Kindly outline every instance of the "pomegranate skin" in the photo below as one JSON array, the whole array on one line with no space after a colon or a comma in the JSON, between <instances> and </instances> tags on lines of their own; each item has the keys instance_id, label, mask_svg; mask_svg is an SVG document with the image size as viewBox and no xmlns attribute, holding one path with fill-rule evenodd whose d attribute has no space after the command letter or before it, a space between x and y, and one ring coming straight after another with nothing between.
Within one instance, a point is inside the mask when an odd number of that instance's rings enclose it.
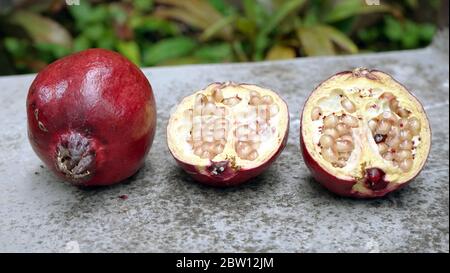
<instances>
[{"instance_id":1,"label":"pomegranate skin","mask_svg":"<svg viewBox=\"0 0 450 273\"><path fill-rule=\"evenodd\" d=\"M355 180L346 180L340 179L330 173L320 166L312 157L307 150L302 137L300 137L300 145L302 154L306 165L310 171L314 179L326 188L332 192L338 195L348 197L358 198L365 199L372 198L376 198L384 196L389 193L397 190L402 188L408 184L411 180L404 183L398 184L394 187L390 187L389 189L385 188L373 191L369 194L364 194L360 192L352 190L352 187L358 182ZM382 181L387 184L389 181Z\"/></svg>"},{"instance_id":2,"label":"pomegranate skin","mask_svg":"<svg viewBox=\"0 0 450 273\"><path fill-rule=\"evenodd\" d=\"M172 154L179 166L187 172L195 180L202 184L221 188L228 187L238 186L259 175L271 166L271 164L275 161L285 148L288 138L289 130L288 128L281 144L275 154L264 163L254 168L248 169L241 168L239 169L233 169L229 161L219 162L211 162L211 165L205 168L196 166L182 161ZM289 122L287 127L289 128Z\"/></svg>"},{"instance_id":3,"label":"pomegranate skin","mask_svg":"<svg viewBox=\"0 0 450 273\"><path fill-rule=\"evenodd\" d=\"M89 49L60 59L49 65L38 74L30 87L26 103L28 123L28 135L32 148L49 169L64 180L78 186L99 186L115 184L131 176L142 166L153 141L156 127L156 110L155 101L150 83L140 69L118 53L102 49Z\"/></svg>"}]
</instances>

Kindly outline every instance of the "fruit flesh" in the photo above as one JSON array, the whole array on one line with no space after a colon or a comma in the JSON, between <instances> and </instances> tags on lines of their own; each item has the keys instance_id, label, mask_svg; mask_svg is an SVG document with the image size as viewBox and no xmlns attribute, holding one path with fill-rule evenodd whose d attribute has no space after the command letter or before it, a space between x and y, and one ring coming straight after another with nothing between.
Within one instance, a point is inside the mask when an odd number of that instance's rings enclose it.
<instances>
[{"instance_id":1,"label":"fruit flesh","mask_svg":"<svg viewBox=\"0 0 450 273\"><path fill-rule=\"evenodd\" d=\"M380 155L387 161L391 161L394 166L398 166L402 171L407 172L412 168L416 147L420 144L420 140L419 136L421 128L420 120L410 111L398 107L398 103L392 103L396 99L395 95L389 92L385 92L380 95L377 103L381 104L385 102L389 104L389 110L386 110L376 117L369 120L367 124L372 132L374 141L377 143ZM340 94L342 108L339 114L333 113L323 117L322 134L317 145L321 148L321 155L326 161L330 162L336 167L344 167L349 159L354 148L354 139L352 131L355 128L359 128L359 119L355 116L351 114L357 110L357 106L342 94ZM324 113L320 106L316 106L313 110L314 115L311 119L315 121L319 120L321 116L314 113Z\"/></svg>"},{"instance_id":2,"label":"fruit flesh","mask_svg":"<svg viewBox=\"0 0 450 273\"><path fill-rule=\"evenodd\" d=\"M334 76L320 85L312 94L305 105L302 120L302 140L307 151L322 169L339 179L351 181L356 181L353 190L364 192L369 191L364 185L366 175L369 169L374 168L382 170L386 173L384 179L395 184L409 181L420 171L427 157L430 146L430 130L426 116L420 103L402 86L385 73L374 71L361 70L341 73ZM402 131L401 126L406 122L412 125L413 129L409 131ZM343 123L346 116L348 120L347 128L339 124ZM389 188L396 185L385 185ZM358 121L353 123L351 119ZM345 135L345 141L341 139ZM344 156L340 155L345 152Z\"/></svg>"},{"instance_id":3,"label":"fruit flesh","mask_svg":"<svg viewBox=\"0 0 450 273\"><path fill-rule=\"evenodd\" d=\"M381 102L386 101L390 105L389 109L378 116L369 121L374 140L377 144L380 155L386 160L391 162L395 166L399 167L401 171L407 172L410 171L414 163L415 156L417 147L420 145L421 140L420 136L421 126L421 122L411 111L398 107L398 103L394 94L389 92L381 95L380 98Z\"/></svg>"},{"instance_id":4,"label":"fruit flesh","mask_svg":"<svg viewBox=\"0 0 450 273\"><path fill-rule=\"evenodd\" d=\"M216 83L184 99L178 106L175 112L171 117L167 131L169 148L174 156L179 160L198 167L208 166L213 162L230 162L234 169L257 167L272 158L279 150L286 136L288 127L288 113L286 104L272 91L252 85L248 85L229 83Z\"/></svg>"}]
</instances>

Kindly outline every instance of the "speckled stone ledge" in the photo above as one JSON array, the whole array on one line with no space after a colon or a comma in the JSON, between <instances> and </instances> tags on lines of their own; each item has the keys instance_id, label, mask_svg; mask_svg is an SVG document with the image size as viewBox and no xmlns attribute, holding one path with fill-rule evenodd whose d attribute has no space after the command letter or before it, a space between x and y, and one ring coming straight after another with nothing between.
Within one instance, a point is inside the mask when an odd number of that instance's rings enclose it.
<instances>
[{"instance_id":1,"label":"speckled stone ledge","mask_svg":"<svg viewBox=\"0 0 450 273\"><path fill-rule=\"evenodd\" d=\"M100 189L82 190L60 182L45 168L32 151L27 139L26 127L25 96L34 75L0 77L0 151L0 251L27 252L183 252L226 251L263 252L449 252L449 95L448 30L440 35L432 46L421 50L337 57L304 58L290 61L241 64L207 65L143 69L154 87L158 108L158 127L153 147L142 170L123 184ZM381 199L364 201L337 197L329 193L311 179L299 152L299 113L309 92L322 81L334 73L360 66L385 70L407 86L423 103L429 115L433 132L433 146L427 166L415 181L404 189ZM242 187L218 189L197 185L177 165L169 154L166 144L165 132L170 110L180 99L212 82L229 81L256 83L278 91L290 106L291 124L288 145L280 157L267 172Z\"/></svg>"}]
</instances>

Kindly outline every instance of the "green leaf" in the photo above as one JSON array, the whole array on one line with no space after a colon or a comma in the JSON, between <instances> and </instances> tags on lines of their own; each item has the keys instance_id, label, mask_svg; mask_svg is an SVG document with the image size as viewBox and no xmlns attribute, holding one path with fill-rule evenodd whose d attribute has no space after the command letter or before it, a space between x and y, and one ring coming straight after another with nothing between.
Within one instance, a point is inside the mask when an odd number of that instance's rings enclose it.
<instances>
[{"instance_id":1,"label":"green leaf","mask_svg":"<svg viewBox=\"0 0 450 273\"><path fill-rule=\"evenodd\" d=\"M203 31L203 32L199 38L202 41L208 41L219 33L225 28L229 26L235 21L235 17L233 16L228 16L218 21Z\"/></svg>"},{"instance_id":2,"label":"green leaf","mask_svg":"<svg viewBox=\"0 0 450 273\"><path fill-rule=\"evenodd\" d=\"M282 22L292 13L300 8L305 2L305 0L289 0L280 6L280 8L270 17L269 17L268 21L261 30L258 34L255 44L255 52L253 58L256 61L261 61L264 57L264 52L267 48L269 46L270 42L269 34Z\"/></svg>"},{"instance_id":3,"label":"green leaf","mask_svg":"<svg viewBox=\"0 0 450 273\"><path fill-rule=\"evenodd\" d=\"M138 30L154 32L163 33L161 34L177 36L180 32L178 26L173 22L158 18L150 16L144 17L135 17L131 18L130 24L133 29Z\"/></svg>"},{"instance_id":4,"label":"green leaf","mask_svg":"<svg viewBox=\"0 0 450 273\"><path fill-rule=\"evenodd\" d=\"M163 19L170 19L180 21L189 26L200 29L207 29L210 25L209 23L200 18L193 16L190 14L186 13L183 9L177 8L166 8L162 9L157 9L153 14L153 15Z\"/></svg>"},{"instance_id":5,"label":"green leaf","mask_svg":"<svg viewBox=\"0 0 450 273\"><path fill-rule=\"evenodd\" d=\"M403 35L401 39L402 46L405 48L410 49L414 48L418 46L420 42L420 31L418 25L411 21L405 21L403 25L404 34Z\"/></svg>"},{"instance_id":6,"label":"green leaf","mask_svg":"<svg viewBox=\"0 0 450 273\"><path fill-rule=\"evenodd\" d=\"M317 24L318 24L319 20L318 16L317 16L316 12L315 12L311 9L312 10L307 10L303 19L303 26L307 27L309 26L313 26Z\"/></svg>"},{"instance_id":7,"label":"green leaf","mask_svg":"<svg viewBox=\"0 0 450 273\"><path fill-rule=\"evenodd\" d=\"M0 14L3 8L3 5L6 5L7 10L9 8L13 8L25 10L35 13L41 13L49 10L55 4L53 0L26 1L13 1L9 0L11 1L6 1L6 4L2 4L2 8L0 8Z\"/></svg>"},{"instance_id":8,"label":"green leaf","mask_svg":"<svg viewBox=\"0 0 450 273\"><path fill-rule=\"evenodd\" d=\"M192 39L187 37L176 37L162 40L148 48L145 49L143 58L145 65L155 65L167 60L186 56L192 52L198 44Z\"/></svg>"},{"instance_id":9,"label":"green leaf","mask_svg":"<svg viewBox=\"0 0 450 273\"><path fill-rule=\"evenodd\" d=\"M140 59L141 59L139 46L136 42L132 41L120 41L117 45L117 50L126 57L138 66L140 66Z\"/></svg>"},{"instance_id":10,"label":"green leaf","mask_svg":"<svg viewBox=\"0 0 450 273\"><path fill-rule=\"evenodd\" d=\"M27 55L27 44L22 40L18 39L14 37L5 37L3 42L4 44L5 49L15 58L19 58L23 57Z\"/></svg>"},{"instance_id":11,"label":"green leaf","mask_svg":"<svg viewBox=\"0 0 450 273\"><path fill-rule=\"evenodd\" d=\"M344 34L338 30L332 27L325 25L316 25L318 26L306 27L300 27L297 32L298 37L301 42L303 50L307 56L329 55L333 55L338 53L334 45L338 46L338 48L352 54L357 53L358 49L356 45Z\"/></svg>"},{"instance_id":12,"label":"green leaf","mask_svg":"<svg viewBox=\"0 0 450 273\"><path fill-rule=\"evenodd\" d=\"M223 0L208 0L208 1L210 4L212 6L222 14L226 16L228 16L235 13L234 7L228 4Z\"/></svg>"},{"instance_id":13,"label":"green leaf","mask_svg":"<svg viewBox=\"0 0 450 273\"><path fill-rule=\"evenodd\" d=\"M276 45L270 49L266 57L266 60L276 60L291 59L296 57L296 53L294 49L291 47L284 46L280 45Z\"/></svg>"},{"instance_id":14,"label":"green leaf","mask_svg":"<svg viewBox=\"0 0 450 273\"><path fill-rule=\"evenodd\" d=\"M434 25L425 23L420 26L420 37L423 41L430 42L433 38L435 34L436 31L436 27Z\"/></svg>"},{"instance_id":15,"label":"green leaf","mask_svg":"<svg viewBox=\"0 0 450 273\"><path fill-rule=\"evenodd\" d=\"M302 45L302 49L307 56L333 55L336 53L333 47L332 43L325 34L319 31L314 27L300 27L297 31L298 37Z\"/></svg>"},{"instance_id":16,"label":"green leaf","mask_svg":"<svg viewBox=\"0 0 450 273\"><path fill-rule=\"evenodd\" d=\"M406 49L412 49L417 47L419 43L417 36L407 35L406 35L402 38L401 43L403 48Z\"/></svg>"},{"instance_id":17,"label":"green leaf","mask_svg":"<svg viewBox=\"0 0 450 273\"><path fill-rule=\"evenodd\" d=\"M406 5L410 7L411 8L417 8L419 3L418 4L418 0L405 0Z\"/></svg>"},{"instance_id":18,"label":"green leaf","mask_svg":"<svg viewBox=\"0 0 450 273\"><path fill-rule=\"evenodd\" d=\"M299 9L305 2L305 0L291 0L287 1L271 16L262 29L261 32L264 35L271 33L276 27L292 13Z\"/></svg>"},{"instance_id":19,"label":"green leaf","mask_svg":"<svg viewBox=\"0 0 450 273\"><path fill-rule=\"evenodd\" d=\"M40 15L25 11L16 11L9 17L9 21L14 24L18 25L24 29L32 39L36 43L48 43L60 45L65 47L70 48L72 44L72 38L68 31L62 26L58 23L48 18L44 17Z\"/></svg>"},{"instance_id":20,"label":"green leaf","mask_svg":"<svg viewBox=\"0 0 450 273\"><path fill-rule=\"evenodd\" d=\"M400 22L397 21L390 16L389 16L385 18L385 23L384 32L388 38L392 41L399 41L401 40L404 33L403 28Z\"/></svg>"},{"instance_id":21,"label":"green leaf","mask_svg":"<svg viewBox=\"0 0 450 273\"><path fill-rule=\"evenodd\" d=\"M92 10L90 3L86 1L79 5L72 5L68 6L68 10L74 19L75 23L76 21L76 26L78 30L82 30L84 27L88 25L90 21L90 17L87 15L91 14Z\"/></svg>"},{"instance_id":22,"label":"green leaf","mask_svg":"<svg viewBox=\"0 0 450 273\"><path fill-rule=\"evenodd\" d=\"M253 21L256 25L261 26L265 23L268 16L265 10L262 5L258 1L254 0L244 0L243 3L244 13L247 18L248 19Z\"/></svg>"},{"instance_id":23,"label":"green leaf","mask_svg":"<svg viewBox=\"0 0 450 273\"><path fill-rule=\"evenodd\" d=\"M91 43L89 39L86 37L82 35L80 35L74 39L73 48L74 52L78 52L89 48L91 47Z\"/></svg>"},{"instance_id":24,"label":"green leaf","mask_svg":"<svg viewBox=\"0 0 450 273\"><path fill-rule=\"evenodd\" d=\"M253 56L253 60L255 61L259 61L263 60L264 51L265 51L270 44L270 40L268 36L269 35L263 35L259 34L256 39L255 44L255 52Z\"/></svg>"},{"instance_id":25,"label":"green leaf","mask_svg":"<svg viewBox=\"0 0 450 273\"><path fill-rule=\"evenodd\" d=\"M343 20L358 15L386 12L391 12L395 9L393 7L387 4L383 3L379 5L367 5L364 1L360 0L344 0L336 2L338 3L332 8L328 10L330 10L324 17L324 22L331 23Z\"/></svg>"},{"instance_id":26,"label":"green leaf","mask_svg":"<svg viewBox=\"0 0 450 273\"><path fill-rule=\"evenodd\" d=\"M232 44L233 51L234 51L239 61L244 62L248 61L248 58L245 52L243 45L240 41L234 41Z\"/></svg>"},{"instance_id":27,"label":"green leaf","mask_svg":"<svg viewBox=\"0 0 450 273\"><path fill-rule=\"evenodd\" d=\"M154 12L154 16L166 19L168 18L180 21L191 27L203 30L203 31L207 29L211 26L222 20L225 17L217 11L213 6L211 6L207 0L193 0L189 1L181 0L157 0L155 2L170 6L166 7L161 7ZM220 36L227 40L231 39L232 32L232 28L228 26L225 27L220 30Z\"/></svg>"},{"instance_id":28,"label":"green leaf","mask_svg":"<svg viewBox=\"0 0 450 273\"><path fill-rule=\"evenodd\" d=\"M41 52L41 55L47 55L48 57L46 58L47 62L50 62L54 60L65 56L69 54L70 50L66 47L57 44L41 43L37 43L33 46L36 48Z\"/></svg>"},{"instance_id":29,"label":"green leaf","mask_svg":"<svg viewBox=\"0 0 450 273\"><path fill-rule=\"evenodd\" d=\"M230 45L226 43L220 43L222 44L209 45L203 46L194 52L193 56L207 62L219 62L228 61L232 59L232 49Z\"/></svg>"},{"instance_id":30,"label":"green leaf","mask_svg":"<svg viewBox=\"0 0 450 273\"><path fill-rule=\"evenodd\" d=\"M95 40L94 41L97 47L102 48L113 50L114 49L118 39L117 38L115 35L115 32L111 29L108 28L103 30L101 38L99 38Z\"/></svg>"},{"instance_id":31,"label":"green leaf","mask_svg":"<svg viewBox=\"0 0 450 273\"><path fill-rule=\"evenodd\" d=\"M243 17L240 17L236 19L236 21L235 26L237 30L243 34L244 34L245 37L248 37L253 40L257 32L257 28L255 22L247 18Z\"/></svg>"},{"instance_id":32,"label":"green leaf","mask_svg":"<svg viewBox=\"0 0 450 273\"><path fill-rule=\"evenodd\" d=\"M109 14L107 7L104 5L98 5L96 6L91 8L89 13L84 15L86 17L85 20L86 20L90 23L101 23L105 22L108 18Z\"/></svg>"},{"instance_id":33,"label":"green leaf","mask_svg":"<svg viewBox=\"0 0 450 273\"><path fill-rule=\"evenodd\" d=\"M127 20L128 16L124 6L119 4L120 3L111 3L113 4L109 5L109 12L110 16L114 19L114 21L120 24L124 24Z\"/></svg>"},{"instance_id":34,"label":"green leaf","mask_svg":"<svg viewBox=\"0 0 450 273\"><path fill-rule=\"evenodd\" d=\"M329 26L323 25L319 26L317 26L317 31L323 33L323 35L327 36L327 38L335 44L341 49L351 54L354 54L358 52L358 49L351 39L348 38L345 34L334 28Z\"/></svg>"},{"instance_id":35,"label":"green leaf","mask_svg":"<svg viewBox=\"0 0 450 273\"><path fill-rule=\"evenodd\" d=\"M152 0L135 0L131 2L133 2L134 6L137 10L145 12L148 11L152 10L152 9L154 5L154 1Z\"/></svg>"},{"instance_id":36,"label":"green leaf","mask_svg":"<svg viewBox=\"0 0 450 273\"><path fill-rule=\"evenodd\" d=\"M10 56L3 47L2 43L1 45L0 43L0 75L8 75L13 74L17 72L14 68L13 60L11 60Z\"/></svg>"},{"instance_id":37,"label":"green leaf","mask_svg":"<svg viewBox=\"0 0 450 273\"><path fill-rule=\"evenodd\" d=\"M369 43L374 41L378 39L380 35L380 32L378 28L372 27L373 28L368 28L362 29L358 31L357 35L359 38L360 39L366 43Z\"/></svg>"},{"instance_id":38,"label":"green leaf","mask_svg":"<svg viewBox=\"0 0 450 273\"><path fill-rule=\"evenodd\" d=\"M94 24L87 28L83 31L83 34L92 41L95 41L100 40L105 32L105 28L103 24L97 23L99 24Z\"/></svg>"},{"instance_id":39,"label":"green leaf","mask_svg":"<svg viewBox=\"0 0 450 273\"><path fill-rule=\"evenodd\" d=\"M223 17L207 0L192 0L188 1L182 0L156 0L156 2L166 5L170 5L174 7L171 7L157 10L156 13L165 11L169 11L172 9L176 10L177 15L180 19L182 18L187 19L187 18L204 23L203 29L205 29L215 22L219 20ZM180 11L185 16L179 15Z\"/></svg>"}]
</instances>

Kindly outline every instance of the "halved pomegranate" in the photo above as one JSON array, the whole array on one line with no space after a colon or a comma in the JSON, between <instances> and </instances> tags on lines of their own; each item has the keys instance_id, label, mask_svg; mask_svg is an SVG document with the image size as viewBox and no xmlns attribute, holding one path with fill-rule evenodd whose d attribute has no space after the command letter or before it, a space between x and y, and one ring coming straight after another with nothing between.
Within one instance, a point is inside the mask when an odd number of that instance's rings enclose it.
<instances>
[{"instance_id":1,"label":"halved pomegranate","mask_svg":"<svg viewBox=\"0 0 450 273\"><path fill-rule=\"evenodd\" d=\"M301 119L301 146L304 159L316 180L332 191L340 195L364 198L379 197L402 187L412 180L421 171L429 154L431 142L431 131L425 111L419 101L403 86L387 74L380 71L359 68L352 71L338 73L319 85L312 93L305 104Z\"/></svg>"},{"instance_id":2,"label":"halved pomegranate","mask_svg":"<svg viewBox=\"0 0 450 273\"><path fill-rule=\"evenodd\" d=\"M234 186L246 181L264 171L276 158L280 154L286 143L288 134L289 122L289 115L286 103L273 91L253 85L230 83L213 83L205 89L183 99L171 116L167 129L167 139L169 149L179 165L201 183L216 186Z\"/></svg>"}]
</instances>

